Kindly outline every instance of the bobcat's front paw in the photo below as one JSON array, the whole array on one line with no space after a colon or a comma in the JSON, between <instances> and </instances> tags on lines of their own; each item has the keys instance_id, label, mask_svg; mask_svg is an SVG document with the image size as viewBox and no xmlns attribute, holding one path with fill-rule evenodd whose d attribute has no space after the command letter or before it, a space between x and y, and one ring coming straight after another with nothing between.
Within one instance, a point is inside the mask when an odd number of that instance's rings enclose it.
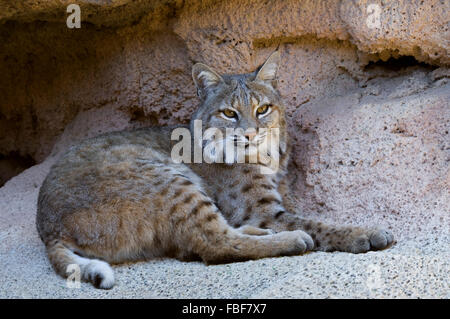
<instances>
[{"instance_id":1,"label":"bobcat's front paw","mask_svg":"<svg viewBox=\"0 0 450 319\"><path fill-rule=\"evenodd\" d=\"M387 230L383 229L372 229L363 232L356 236L353 241L349 250L354 253L363 253L372 250L378 250L383 249L387 247L392 243L394 238L391 232Z\"/></svg>"},{"instance_id":2,"label":"bobcat's front paw","mask_svg":"<svg viewBox=\"0 0 450 319\"><path fill-rule=\"evenodd\" d=\"M288 237L291 237L285 239L289 240L287 241L292 240L295 248L294 247L295 252L299 253L303 253L312 250L314 247L314 242L310 235L300 230L295 230L297 231L289 231L278 233L279 234L283 234Z\"/></svg>"}]
</instances>

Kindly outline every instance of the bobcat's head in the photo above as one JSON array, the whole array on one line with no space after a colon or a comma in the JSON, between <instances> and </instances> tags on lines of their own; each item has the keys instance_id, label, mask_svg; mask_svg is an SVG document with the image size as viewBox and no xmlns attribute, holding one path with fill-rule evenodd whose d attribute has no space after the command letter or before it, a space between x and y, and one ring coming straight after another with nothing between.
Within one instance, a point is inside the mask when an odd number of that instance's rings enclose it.
<instances>
[{"instance_id":1,"label":"bobcat's head","mask_svg":"<svg viewBox=\"0 0 450 319\"><path fill-rule=\"evenodd\" d=\"M219 134L214 133L214 138L201 142L205 158L211 162L223 162L217 157L222 157L224 161L229 164L239 162L236 151L236 156L228 157L223 153L217 152L217 144L234 145L236 149L245 150L245 162L249 163L249 157L257 154L258 162L262 164L259 156L264 153L272 157L277 157L286 151L286 133L285 108L277 88L276 77L280 58L280 54L277 50L268 58L264 64L252 73L233 75L220 75L211 68L201 63L195 64L192 71L193 78L202 104L193 115L191 119L191 129L193 133L195 120L201 120L203 132L206 133L215 129ZM227 134L227 129L234 129L234 135ZM269 148L276 143L277 147L273 155L274 148Z\"/></svg>"}]
</instances>

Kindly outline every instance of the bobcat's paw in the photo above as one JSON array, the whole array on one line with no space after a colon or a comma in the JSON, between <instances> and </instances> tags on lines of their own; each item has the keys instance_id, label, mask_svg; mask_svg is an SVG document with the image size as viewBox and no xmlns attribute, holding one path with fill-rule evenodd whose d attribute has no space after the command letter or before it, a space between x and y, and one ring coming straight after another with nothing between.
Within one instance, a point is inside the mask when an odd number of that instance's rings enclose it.
<instances>
[{"instance_id":1,"label":"bobcat's paw","mask_svg":"<svg viewBox=\"0 0 450 319\"><path fill-rule=\"evenodd\" d=\"M390 231L383 229L376 229L371 232L369 239L371 247L371 250L376 250L383 249L387 247L392 244L394 239L393 235Z\"/></svg>"},{"instance_id":2,"label":"bobcat's paw","mask_svg":"<svg viewBox=\"0 0 450 319\"><path fill-rule=\"evenodd\" d=\"M350 251L354 253L363 253L372 250L378 250L383 249L387 247L393 243L394 238L391 232L387 230L383 229L373 229L365 232L356 237L352 243Z\"/></svg>"},{"instance_id":3,"label":"bobcat's paw","mask_svg":"<svg viewBox=\"0 0 450 319\"><path fill-rule=\"evenodd\" d=\"M313 249L314 247L314 242L310 235L300 230L295 230L297 231L288 231L279 233L277 234L282 234L286 236L286 240L291 241L293 245L293 250L292 248L294 254L300 254Z\"/></svg>"},{"instance_id":4,"label":"bobcat's paw","mask_svg":"<svg viewBox=\"0 0 450 319\"><path fill-rule=\"evenodd\" d=\"M84 270L84 278L88 281L92 283L96 288L101 289L111 289L114 285L114 274L112 269L109 264L103 261L97 260L92 260L86 266Z\"/></svg>"}]
</instances>

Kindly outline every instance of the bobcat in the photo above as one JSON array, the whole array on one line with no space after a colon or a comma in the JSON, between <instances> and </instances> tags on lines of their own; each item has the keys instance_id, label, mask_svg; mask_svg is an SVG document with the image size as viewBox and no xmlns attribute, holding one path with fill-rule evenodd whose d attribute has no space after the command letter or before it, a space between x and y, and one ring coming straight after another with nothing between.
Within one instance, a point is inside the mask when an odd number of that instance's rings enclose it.
<instances>
[{"instance_id":1,"label":"bobcat","mask_svg":"<svg viewBox=\"0 0 450 319\"><path fill-rule=\"evenodd\" d=\"M69 264L79 264L83 281L88 281L98 288L108 289L114 286L114 273L108 263L118 263L164 256L185 260L202 260L208 264L224 263L269 257L301 254L310 250L360 253L385 248L393 242L393 235L387 230L342 226L336 227L300 217L298 210L291 202L286 180L289 146L286 130L285 107L276 86L276 78L280 56L277 50L253 73L234 75L220 75L204 64L194 64L192 73L201 105L192 117L190 128L192 132L194 120L202 120L202 129L214 127L224 131L228 128L242 128L246 133L233 136L233 143L245 146L247 160L250 147L261 147L272 135L255 132L248 128L277 128L279 141L276 155L279 159L278 167L269 174L261 172L264 165L258 159L256 163L219 162L213 160L218 156L214 152L204 153L211 163L176 163L171 156L171 132L174 127L148 128L110 133L86 140L68 150L51 169L40 190L37 213L37 230L46 247L48 257L56 272L66 278ZM208 143L201 143L200 147L205 149Z\"/></svg>"}]
</instances>

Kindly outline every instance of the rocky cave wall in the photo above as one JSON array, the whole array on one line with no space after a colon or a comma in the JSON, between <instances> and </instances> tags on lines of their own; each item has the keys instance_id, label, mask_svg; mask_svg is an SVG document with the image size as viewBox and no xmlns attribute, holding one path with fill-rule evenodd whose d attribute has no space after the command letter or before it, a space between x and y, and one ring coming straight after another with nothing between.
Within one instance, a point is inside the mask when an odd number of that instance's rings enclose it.
<instances>
[{"instance_id":1,"label":"rocky cave wall","mask_svg":"<svg viewBox=\"0 0 450 319\"><path fill-rule=\"evenodd\" d=\"M301 207L311 213L353 211L364 217L367 212L381 211L392 219L399 214L420 214L421 209L449 210L449 86L448 82L450 2L442 0L418 1L250 1L132 1L128 0L106 1L79 0L75 1L0 0L0 185L10 178L80 139L107 131L147 125L186 123L198 103L189 70L195 62L205 62L221 72L245 72L255 69L278 45L282 53L282 63L279 74L280 89L287 105L291 137L295 147L291 170L292 185L296 189ZM78 3L81 8L81 29L69 29L66 25L68 3ZM367 21L375 13L367 8L375 3L380 13L377 28Z\"/></svg>"}]
</instances>

